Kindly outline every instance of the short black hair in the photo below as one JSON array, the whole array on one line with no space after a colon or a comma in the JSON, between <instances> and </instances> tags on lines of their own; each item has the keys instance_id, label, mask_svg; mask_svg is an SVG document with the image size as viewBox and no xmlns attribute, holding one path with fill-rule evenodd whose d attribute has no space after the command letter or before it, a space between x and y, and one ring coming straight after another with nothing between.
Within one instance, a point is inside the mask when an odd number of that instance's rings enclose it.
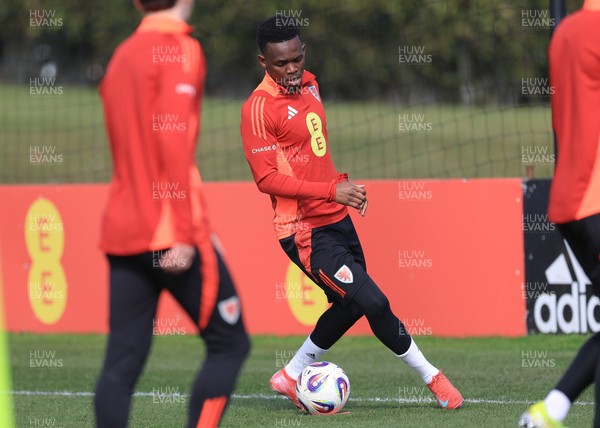
<instances>
[{"instance_id":1,"label":"short black hair","mask_svg":"<svg viewBox=\"0 0 600 428\"><path fill-rule=\"evenodd\" d=\"M139 1L145 12L152 12L169 9L173 7L177 0L139 0Z\"/></svg>"},{"instance_id":2,"label":"short black hair","mask_svg":"<svg viewBox=\"0 0 600 428\"><path fill-rule=\"evenodd\" d=\"M260 23L257 30L257 40L260 51L264 54L266 50L267 43L279 43L293 39L297 36L300 37L300 33L297 26L284 24L284 20L273 15L272 17L268 18Z\"/></svg>"}]
</instances>

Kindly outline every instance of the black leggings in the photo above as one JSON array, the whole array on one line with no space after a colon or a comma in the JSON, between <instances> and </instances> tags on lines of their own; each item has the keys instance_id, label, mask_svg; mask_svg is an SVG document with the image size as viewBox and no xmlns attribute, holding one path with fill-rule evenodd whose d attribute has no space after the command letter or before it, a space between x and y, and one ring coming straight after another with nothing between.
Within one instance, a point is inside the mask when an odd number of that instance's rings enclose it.
<instances>
[{"instance_id":1,"label":"black leggings","mask_svg":"<svg viewBox=\"0 0 600 428\"><path fill-rule=\"evenodd\" d=\"M200 316L202 285L202 261L198 251L190 269L180 274L168 274L156 266L156 254L149 252L134 256L108 256L110 267L110 333L103 368L96 387L94 400L97 428L123 428L127 426L133 390L147 358L152 341L156 310L160 293L167 288L197 326ZM207 414L213 418L206 424L214 427L218 423L234 387L240 369L249 349L249 343L240 312L238 318L222 317L218 304L239 305L234 287L226 267L217 252L209 254L219 275L217 300L207 325L200 333L206 345L206 358L194 382L188 410L188 427L196 427L199 419Z\"/></svg>"},{"instance_id":2,"label":"black leggings","mask_svg":"<svg viewBox=\"0 0 600 428\"><path fill-rule=\"evenodd\" d=\"M600 427L600 333L597 333L583 345L567 370L555 388L561 391L573 402L591 383L595 383L596 406L594 427ZM600 296L600 213L574 222L559 225L559 230L568 243L591 282L595 294Z\"/></svg>"},{"instance_id":3,"label":"black leggings","mask_svg":"<svg viewBox=\"0 0 600 428\"><path fill-rule=\"evenodd\" d=\"M312 278L326 294L332 305L319 319L310 337L313 342L322 349L329 349L359 319L364 315L367 319L374 334L380 341L397 355L405 353L410 348L411 338L403 325L393 313L388 299L367 273L366 264L361 244L349 215L338 222L308 230L302 230L291 236L280 241L282 247L291 260L308 276Z\"/></svg>"},{"instance_id":4,"label":"black leggings","mask_svg":"<svg viewBox=\"0 0 600 428\"><path fill-rule=\"evenodd\" d=\"M381 342L397 355L404 354L409 348L411 344L411 337L400 320L392 312L388 299L372 280L369 280L358 290L349 304L344 306L335 300L330 308L321 315L310 337L313 342L322 349L328 349L340 339L361 317L365 315L374 334Z\"/></svg>"}]
</instances>

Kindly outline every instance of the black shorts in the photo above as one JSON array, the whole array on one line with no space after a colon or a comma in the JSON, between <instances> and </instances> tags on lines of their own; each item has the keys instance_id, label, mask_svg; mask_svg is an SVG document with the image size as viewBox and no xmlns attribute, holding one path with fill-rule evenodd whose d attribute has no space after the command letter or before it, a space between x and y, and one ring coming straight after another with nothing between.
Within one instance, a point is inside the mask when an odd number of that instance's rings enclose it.
<instances>
[{"instance_id":1,"label":"black shorts","mask_svg":"<svg viewBox=\"0 0 600 428\"><path fill-rule=\"evenodd\" d=\"M168 291L188 315L204 338L232 335L235 330L243 329L240 303L230 274L219 252L210 243L197 247L191 267L182 273L174 274L163 271L157 263L166 250L150 252L129 256L108 255L110 270L110 332L112 337L126 343L137 340L142 337L149 339L154 334L169 334L161 332L164 327L161 322L167 323L174 328L178 327L178 320L155 320L156 310L160 295L164 291Z\"/></svg>"},{"instance_id":2,"label":"black shorts","mask_svg":"<svg viewBox=\"0 0 600 428\"><path fill-rule=\"evenodd\" d=\"M290 259L326 293L329 302L337 301L345 306L350 302L357 291L369 278L366 271L366 264L362 248L354 226L349 215L339 222L312 229L302 230L291 236L280 240L280 244Z\"/></svg>"}]
</instances>

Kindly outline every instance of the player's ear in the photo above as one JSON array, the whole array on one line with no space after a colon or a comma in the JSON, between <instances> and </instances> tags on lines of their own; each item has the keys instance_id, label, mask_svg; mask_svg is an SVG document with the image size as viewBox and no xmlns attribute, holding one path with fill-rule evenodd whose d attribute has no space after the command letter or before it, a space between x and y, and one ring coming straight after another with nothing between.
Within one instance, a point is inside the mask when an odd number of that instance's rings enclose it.
<instances>
[{"instance_id":1,"label":"player's ear","mask_svg":"<svg viewBox=\"0 0 600 428\"><path fill-rule=\"evenodd\" d=\"M145 11L142 5L139 0L132 0L134 7L141 12L145 12Z\"/></svg>"},{"instance_id":2,"label":"player's ear","mask_svg":"<svg viewBox=\"0 0 600 428\"><path fill-rule=\"evenodd\" d=\"M302 48L302 53L305 54L306 46L306 44L302 44L301 50Z\"/></svg>"},{"instance_id":3,"label":"player's ear","mask_svg":"<svg viewBox=\"0 0 600 428\"><path fill-rule=\"evenodd\" d=\"M257 57L258 61L265 70L266 68L266 60L264 56L265 55L259 54Z\"/></svg>"}]
</instances>

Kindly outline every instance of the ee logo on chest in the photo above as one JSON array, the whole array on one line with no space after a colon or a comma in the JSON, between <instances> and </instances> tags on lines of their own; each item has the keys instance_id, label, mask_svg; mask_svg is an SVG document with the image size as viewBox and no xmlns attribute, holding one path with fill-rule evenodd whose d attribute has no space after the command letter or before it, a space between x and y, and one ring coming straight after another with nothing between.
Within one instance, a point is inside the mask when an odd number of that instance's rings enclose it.
<instances>
[{"instance_id":1,"label":"ee logo on chest","mask_svg":"<svg viewBox=\"0 0 600 428\"><path fill-rule=\"evenodd\" d=\"M306 117L306 124L309 132L311 136L311 146L312 150L317 157L321 157L324 156L327 150L325 137L323 133L323 127L321 119L317 114L313 112L309 112Z\"/></svg>"}]
</instances>

